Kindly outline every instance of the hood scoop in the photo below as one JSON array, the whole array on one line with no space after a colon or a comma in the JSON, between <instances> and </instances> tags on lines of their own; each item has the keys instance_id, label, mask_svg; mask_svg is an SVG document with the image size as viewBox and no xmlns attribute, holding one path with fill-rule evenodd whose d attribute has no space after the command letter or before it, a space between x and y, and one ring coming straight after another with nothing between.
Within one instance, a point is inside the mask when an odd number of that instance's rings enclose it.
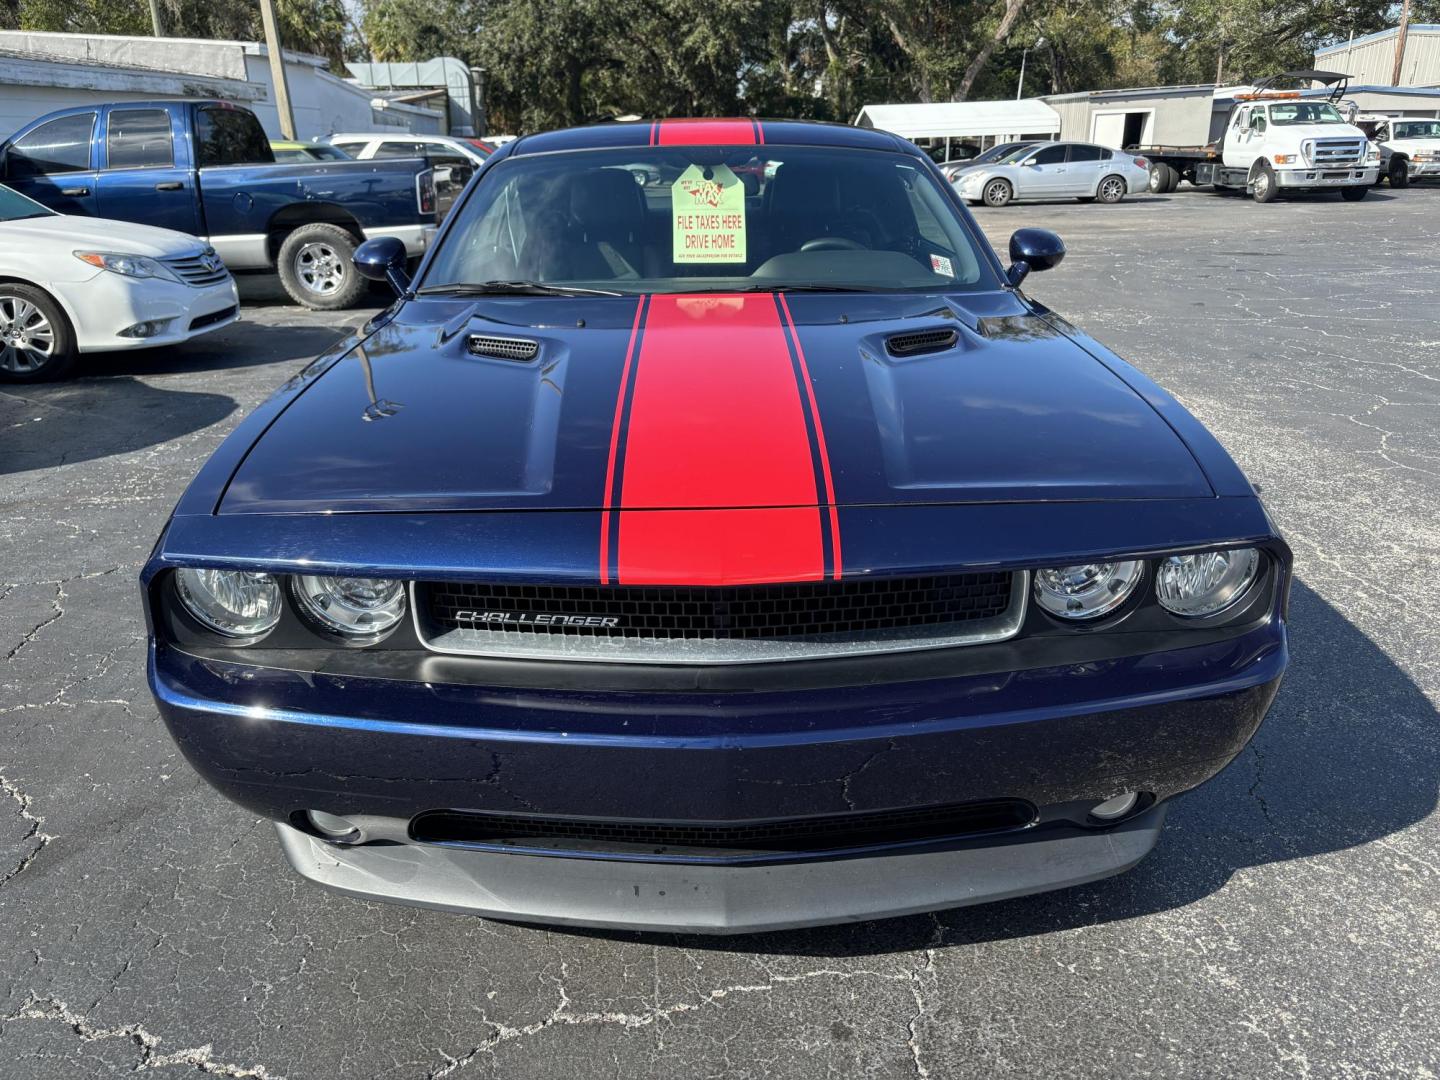
<instances>
[{"instance_id":1,"label":"hood scoop","mask_svg":"<svg viewBox=\"0 0 1440 1080\"><path fill-rule=\"evenodd\" d=\"M493 358L518 363L527 363L535 359L538 355L540 347L537 341L529 339L476 334L471 334L467 342L467 350L473 355Z\"/></svg>"},{"instance_id":2,"label":"hood scoop","mask_svg":"<svg viewBox=\"0 0 1440 1080\"><path fill-rule=\"evenodd\" d=\"M886 339L886 350L892 357L906 358L949 350L958 343L958 331L952 327L938 327L925 330L907 332L893 335Z\"/></svg>"}]
</instances>

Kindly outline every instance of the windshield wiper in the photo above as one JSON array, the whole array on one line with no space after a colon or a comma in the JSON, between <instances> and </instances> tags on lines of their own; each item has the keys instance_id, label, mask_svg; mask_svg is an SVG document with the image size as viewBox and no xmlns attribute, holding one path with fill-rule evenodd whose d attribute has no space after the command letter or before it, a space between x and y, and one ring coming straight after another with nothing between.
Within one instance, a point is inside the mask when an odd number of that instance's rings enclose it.
<instances>
[{"instance_id":1,"label":"windshield wiper","mask_svg":"<svg viewBox=\"0 0 1440 1080\"><path fill-rule=\"evenodd\" d=\"M479 283L461 283L439 286L430 286L419 289L416 295L453 295L457 296L494 295L601 296L617 297L628 294L619 291L552 284L522 280L507 281L490 281Z\"/></svg>"}]
</instances>

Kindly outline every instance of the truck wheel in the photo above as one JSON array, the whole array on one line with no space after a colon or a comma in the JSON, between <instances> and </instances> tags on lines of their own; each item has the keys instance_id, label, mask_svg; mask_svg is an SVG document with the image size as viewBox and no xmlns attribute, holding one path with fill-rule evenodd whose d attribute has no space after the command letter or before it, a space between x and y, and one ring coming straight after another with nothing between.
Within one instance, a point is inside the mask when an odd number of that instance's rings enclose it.
<instances>
[{"instance_id":1,"label":"truck wheel","mask_svg":"<svg viewBox=\"0 0 1440 1080\"><path fill-rule=\"evenodd\" d=\"M1393 156L1388 164L1387 177L1391 187L1397 189L1409 186L1408 161Z\"/></svg>"},{"instance_id":2,"label":"truck wheel","mask_svg":"<svg viewBox=\"0 0 1440 1080\"><path fill-rule=\"evenodd\" d=\"M278 270L281 281L287 292L297 303L314 310L337 310L353 306L365 292L367 282L356 271L351 260L357 245L353 236L343 228L332 224L315 223L298 227L287 236L279 251Z\"/></svg>"},{"instance_id":3,"label":"truck wheel","mask_svg":"<svg viewBox=\"0 0 1440 1080\"><path fill-rule=\"evenodd\" d=\"M1256 203L1269 203L1274 201L1278 195L1278 186L1273 170L1269 165L1265 164L1260 167L1252 182L1253 198Z\"/></svg>"},{"instance_id":4,"label":"truck wheel","mask_svg":"<svg viewBox=\"0 0 1440 1080\"><path fill-rule=\"evenodd\" d=\"M1003 179L994 179L985 186L983 193L983 200L986 205L994 207L1002 207L1008 204L1013 197L1013 189L1009 182Z\"/></svg>"},{"instance_id":5,"label":"truck wheel","mask_svg":"<svg viewBox=\"0 0 1440 1080\"><path fill-rule=\"evenodd\" d=\"M1116 175L1111 175L1102 179L1096 189L1096 196L1101 203L1113 204L1121 202L1127 193L1127 182L1123 177Z\"/></svg>"},{"instance_id":6,"label":"truck wheel","mask_svg":"<svg viewBox=\"0 0 1440 1080\"><path fill-rule=\"evenodd\" d=\"M1149 189L1152 194L1168 194L1177 188L1181 178L1177 170L1165 163L1155 163L1150 167Z\"/></svg>"},{"instance_id":7,"label":"truck wheel","mask_svg":"<svg viewBox=\"0 0 1440 1080\"><path fill-rule=\"evenodd\" d=\"M1358 184L1341 188L1341 195L1344 200L1353 202L1363 200L1368 194L1369 186L1362 184Z\"/></svg>"},{"instance_id":8,"label":"truck wheel","mask_svg":"<svg viewBox=\"0 0 1440 1080\"><path fill-rule=\"evenodd\" d=\"M32 286L8 282L0 284L0 382L34 383L58 379L70 374L78 358L78 350L68 322L61 308L48 294Z\"/></svg>"}]
</instances>

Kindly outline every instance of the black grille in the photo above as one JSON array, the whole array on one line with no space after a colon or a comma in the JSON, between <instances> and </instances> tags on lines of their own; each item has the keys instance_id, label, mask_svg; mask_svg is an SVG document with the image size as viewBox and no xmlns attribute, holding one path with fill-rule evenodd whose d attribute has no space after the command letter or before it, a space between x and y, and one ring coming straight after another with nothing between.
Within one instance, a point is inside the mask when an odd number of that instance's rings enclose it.
<instances>
[{"instance_id":1,"label":"black grille","mask_svg":"<svg viewBox=\"0 0 1440 1080\"><path fill-rule=\"evenodd\" d=\"M958 332L953 328L939 328L928 330L898 334L888 338L886 344L888 352L893 356L905 357L947 350L955 346L958 340Z\"/></svg>"},{"instance_id":2,"label":"black grille","mask_svg":"<svg viewBox=\"0 0 1440 1080\"><path fill-rule=\"evenodd\" d=\"M1026 827L1036 818L1033 804L1015 798L872 813L732 823L699 822L659 823L645 821L563 818L441 810L426 812L411 820L410 833L416 841L537 849L557 852L638 854L662 858L726 858L833 851L967 836Z\"/></svg>"},{"instance_id":3,"label":"black grille","mask_svg":"<svg viewBox=\"0 0 1440 1080\"><path fill-rule=\"evenodd\" d=\"M834 635L852 636L900 628L962 624L1004 616L1011 601L1011 573L982 572L894 579L854 579L824 582L736 587L603 587L448 583L423 584L423 607L437 630L476 629L548 636L557 634L627 638L711 640L735 639L792 640Z\"/></svg>"},{"instance_id":4,"label":"black grille","mask_svg":"<svg viewBox=\"0 0 1440 1080\"><path fill-rule=\"evenodd\" d=\"M532 340L479 335L472 335L468 340L469 351L473 354L517 362L528 362L537 356L539 348L538 342Z\"/></svg>"},{"instance_id":5,"label":"black grille","mask_svg":"<svg viewBox=\"0 0 1440 1080\"><path fill-rule=\"evenodd\" d=\"M227 320L234 316L238 310L237 306L232 305L221 310L197 317L190 322L189 329L194 330L213 325Z\"/></svg>"}]
</instances>

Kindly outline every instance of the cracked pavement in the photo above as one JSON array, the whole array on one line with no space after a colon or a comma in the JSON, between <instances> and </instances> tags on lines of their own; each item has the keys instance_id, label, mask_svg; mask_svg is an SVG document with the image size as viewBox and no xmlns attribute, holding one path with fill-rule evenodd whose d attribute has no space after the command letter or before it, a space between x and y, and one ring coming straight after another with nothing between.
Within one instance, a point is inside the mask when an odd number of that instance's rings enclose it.
<instances>
[{"instance_id":1,"label":"cracked pavement","mask_svg":"<svg viewBox=\"0 0 1440 1080\"><path fill-rule=\"evenodd\" d=\"M1218 779L1174 804L1159 849L1129 874L1064 892L890 922L734 940L546 930L350 900L305 885L286 869L270 828L219 798L194 776L166 734L146 694L136 574L182 486L241 415L363 313L327 316L283 306L273 288L247 281L245 321L184 348L90 359L72 383L0 391L0 1076L21 1080L151 1072L263 1078L595 1077L1422 1076L1440 1074L1440 858L1437 853L1440 560L1440 187L1428 185L1347 205L1331 198L1256 204L1186 191L1107 207L1066 203L976 212L998 246L1021 224L1056 228L1071 249L1059 270L1031 278L1031 292L1156 377L1212 428L1257 483L1297 553L1291 672L1259 737ZM834 780L845 789L865 764Z\"/></svg>"}]
</instances>

